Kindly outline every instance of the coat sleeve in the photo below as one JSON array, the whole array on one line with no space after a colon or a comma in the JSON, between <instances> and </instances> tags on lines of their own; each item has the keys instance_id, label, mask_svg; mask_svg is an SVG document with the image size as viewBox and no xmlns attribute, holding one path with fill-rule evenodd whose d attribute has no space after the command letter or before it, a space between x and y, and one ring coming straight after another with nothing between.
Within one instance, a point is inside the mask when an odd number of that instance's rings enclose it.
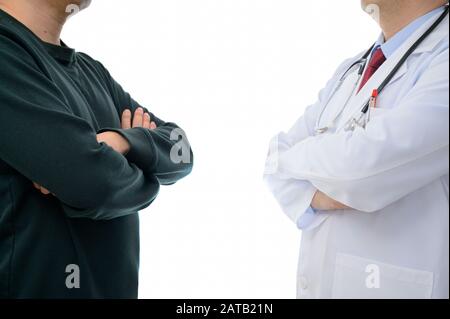
<instances>
[{"instance_id":1,"label":"coat sleeve","mask_svg":"<svg viewBox=\"0 0 450 319\"><path fill-rule=\"evenodd\" d=\"M269 189L277 201L283 211L299 228L302 223L305 228L310 224L303 221L306 216L313 216L314 214L310 206L316 191L316 188L309 182L310 181L292 178L281 178L274 168L274 163L270 160L274 155L279 154L285 150L288 146L287 142L288 138L286 134L281 133L272 140L268 159L266 163L266 170L264 175L264 179Z\"/></svg>"},{"instance_id":2,"label":"coat sleeve","mask_svg":"<svg viewBox=\"0 0 450 319\"><path fill-rule=\"evenodd\" d=\"M129 163L126 158L108 146L97 142L96 133L92 126L84 120L72 114L62 94L30 55L21 47L6 37L0 36L2 43L0 50L0 118L2 122L0 133L0 158L26 178L37 183L50 190L61 203L68 217L107 220L134 213L150 205L157 195L159 188L158 180L153 176L144 172L135 165Z\"/></svg>"},{"instance_id":3,"label":"coat sleeve","mask_svg":"<svg viewBox=\"0 0 450 319\"><path fill-rule=\"evenodd\" d=\"M120 117L125 109L130 109L133 113L138 107L142 107L145 111L151 115L152 120L157 124L157 128L153 130L142 128L134 128L125 130L114 128L104 128L100 131L113 131L118 133L128 140L131 146L131 150L126 156L129 161L135 164L145 172L154 175L162 185L171 185L190 174L193 168L194 156L191 145L184 130L181 129L177 124L163 121L148 110L135 101L110 74L106 68L99 62L95 61L99 67L115 104L119 117Z\"/></svg>"},{"instance_id":4,"label":"coat sleeve","mask_svg":"<svg viewBox=\"0 0 450 319\"><path fill-rule=\"evenodd\" d=\"M287 178L292 178L309 180L313 185L334 199L362 212L373 212L378 211L449 173L449 73L448 50L436 57L408 94L396 107L371 121L365 129L360 128L352 132L342 132L335 134L308 138L294 146L280 156L279 174Z\"/></svg>"},{"instance_id":5,"label":"coat sleeve","mask_svg":"<svg viewBox=\"0 0 450 319\"><path fill-rule=\"evenodd\" d=\"M287 133L280 133L272 139L271 143L265 171L264 179L270 190L286 215L301 229L308 229L319 222L323 217L321 212L314 212L310 206L317 189L311 182L306 179L293 176L286 176L280 173L278 168L279 162L279 157L298 143L314 135L316 123L324 104L329 97L344 69L346 69L353 59L346 61L341 65L327 84L320 92L318 100L316 103L308 107L304 113Z\"/></svg>"}]
</instances>

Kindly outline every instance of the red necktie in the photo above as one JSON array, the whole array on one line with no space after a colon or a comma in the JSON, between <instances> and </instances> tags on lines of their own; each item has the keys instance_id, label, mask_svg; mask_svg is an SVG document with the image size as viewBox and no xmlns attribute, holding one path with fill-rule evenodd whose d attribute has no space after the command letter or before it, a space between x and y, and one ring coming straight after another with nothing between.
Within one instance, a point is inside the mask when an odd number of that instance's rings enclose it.
<instances>
[{"instance_id":1,"label":"red necktie","mask_svg":"<svg viewBox=\"0 0 450 319\"><path fill-rule=\"evenodd\" d=\"M365 85L381 66L386 60L386 58L380 46L374 53L371 58L368 66L362 80L358 93Z\"/></svg>"}]
</instances>

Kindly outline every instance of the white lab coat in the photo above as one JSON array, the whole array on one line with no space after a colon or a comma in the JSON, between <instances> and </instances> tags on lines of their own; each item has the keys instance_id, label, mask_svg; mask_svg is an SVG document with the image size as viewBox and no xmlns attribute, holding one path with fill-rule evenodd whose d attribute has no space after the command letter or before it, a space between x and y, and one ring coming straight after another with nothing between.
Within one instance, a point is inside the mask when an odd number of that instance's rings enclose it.
<instances>
[{"instance_id":1,"label":"white lab coat","mask_svg":"<svg viewBox=\"0 0 450 319\"><path fill-rule=\"evenodd\" d=\"M265 178L270 188L286 214L299 225L304 217L308 221L303 229L298 276L298 298L449 298L449 25L448 16L438 28L412 55L395 76L379 97L377 109L366 129L358 128L353 133L342 130L343 125L358 111L410 47L438 17L436 16L415 33L378 71L358 94L352 97L334 132L319 136L313 136L319 114L344 71L363 54L344 62L320 94L319 101L307 109L304 115L288 133L281 133L272 141ZM319 212L315 215L305 214L317 189L354 209L336 212ZM325 126L339 111L354 85L351 76L330 102L320 125Z\"/></svg>"}]
</instances>

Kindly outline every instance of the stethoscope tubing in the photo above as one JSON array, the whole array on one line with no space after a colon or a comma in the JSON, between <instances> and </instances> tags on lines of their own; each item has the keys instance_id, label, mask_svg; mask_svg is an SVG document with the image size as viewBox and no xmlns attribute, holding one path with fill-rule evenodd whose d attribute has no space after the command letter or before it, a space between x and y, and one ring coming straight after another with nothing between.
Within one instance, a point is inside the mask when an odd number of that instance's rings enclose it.
<instances>
[{"instance_id":1,"label":"stethoscope tubing","mask_svg":"<svg viewBox=\"0 0 450 319\"><path fill-rule=\"evenodd\" d=\"M449 5L446 5L446 8L444 12L433 24L411 47L404 55L397 65L394 68L378 88L378 94L381 94L382 92L392 79L406 62L408 59L414 52L424 41L426 39L430 36L441 23L445 19L449 12ZM370 101L368 101L362 110L363 115L367 113L370 107Z\"/></svg>"}]
</instances>

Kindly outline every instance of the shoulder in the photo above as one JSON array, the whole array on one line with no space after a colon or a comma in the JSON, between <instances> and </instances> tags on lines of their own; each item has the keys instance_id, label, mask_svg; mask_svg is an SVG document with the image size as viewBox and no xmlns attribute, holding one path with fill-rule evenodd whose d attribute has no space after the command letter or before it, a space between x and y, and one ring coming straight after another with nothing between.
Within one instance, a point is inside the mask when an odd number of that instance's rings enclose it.
<instances>
[{"instance_id":1,"label":"shoulder","mask_svg":"<svg viewBox=\"0 0 450 319\"><path fill-rule=\"evenodd\" d=\"M26 64L35 66L38 65L37 60L30 45L25 41L21 38L16 36L15 34L1 28L1 25L0 28L0 69L4 69L7 65L16 64Z\"/></svg>"},{"instance_id":2,"label":"shoulder","mask_svg":"<svg viewBox=\"0 0 450 319\"><path fill-rule=\"evenodd\" d=\"M26 46L24 42L21 37L16 34L16 33L0 24L0 53L2 52L6 52L12 50L19 50L19 51L23 50Z\"/></svg>"},{"instance_id":3,"label":"shoulder","mask_svg":"<svg viewBox=\"0 0 450 319\"><path fill-rule=\"evenodd\" d=\"M91 64L98 65L100 64L101 66L101 63L93 58L87 54L83 52L77 52L77 59L80 61L85 62Z\"/></svg>"},{"instance_id":4,"label":"shoulder","mask_svg":"<svg viewBox=\"0 0 450 319\"><path fill-rule=\"evenodd\" d=\"M0 14L0 49L7 49L12 48L16 49L21 48L25 49L31 46L36 44L37 39L33 34L22 25L8 17L3 14Z\"/></svg>"},{"instance_id":5,"label":"shoulder","mask_svg":"<svg viewBox=\"0 0 450 319\"><path fill-rule=\"evenodd\" d=\"M102 71L106 70L106 69L102 63L98 60L83 52L77 52L77 60L81 63L87 64L98 69Z\"/></svg>"},{"instance_id":6,"label":"shoulder","mask_svg":"<svg viewBox=\"0 0 450 319\"><path fill-rule=\"evenodd\" d=\"M437 79L437 75L440 75L439 79L444 77L448 79L449 61L449 44L448 31L446 35L431 39L434 40L425 44L421 51L416 54L413 54L409 61L408 65L411 72L411 77L417 82L426 75L433 74L433 78Z\"/></svg>"},{"instance_id":7,"label":"shoulder","mask_svg":"<svg viewBox=\"0 0 450 319\"><path fill-rule=\"evenodd\" d=\"M337 67L329 80L326 85L325 90L334 86L337 81L347 72L352 65L356 62L361 59L366 51L363 51L352 57L345 60Z\"/></svg>"},{"instance_id":8,"label":"shoulder","mask_svg":"<svg viewBox=\"0 0 450 319\"><path fill-rule=\"evenodd\" d=\"M23 30L16 28L13 26L5 25L5 23L0 23L0 63L3 67L7 63L15 63L33 65L33 67L40 66L39 57L39 50L42 50L41 45L37 39Z\"/></svg>"},{"instance_id":9,"label":"shoulder","mask_svg":"<svg viewBox=\"0 0 450 319\"><path fill-rule=\"evenodd\" d=\"M363 58L364 54L368 51L366 50L364 50L355 55L355 56L348 58L341 63L337 69L335 75L336 76L340 74L342 75L347 69L351 67L354 63Z\"/></svg>"},{"instance_id":10,"label":"shoulder","mask_svg":"<svg viewBox=\"0 0 450 319\"><path fill-rule=\"evenodd\" d=\"M100 76L106 79L110 79L110 75L109 72L103 64L98 60L85 53L81 52L77 52L77 61L85 67L90 69L96 73Z\"/></svg>"},{"instance_id":11,"label":"shoulder","mask_svg":"<svg viewBox=\"0 0 450 319\"><path fill-rule=\"evenodd\" d=\"M420 63L418 63L417 73L421 74L421 76L428 74L433 74L433 78L435 79L439 78L448 81L449 75L449 51L448 40L447 43L441 43L435 47L433 51L428 54ZM436 76L440 73L440 77Z\"/></svg>"}]
</instances>

